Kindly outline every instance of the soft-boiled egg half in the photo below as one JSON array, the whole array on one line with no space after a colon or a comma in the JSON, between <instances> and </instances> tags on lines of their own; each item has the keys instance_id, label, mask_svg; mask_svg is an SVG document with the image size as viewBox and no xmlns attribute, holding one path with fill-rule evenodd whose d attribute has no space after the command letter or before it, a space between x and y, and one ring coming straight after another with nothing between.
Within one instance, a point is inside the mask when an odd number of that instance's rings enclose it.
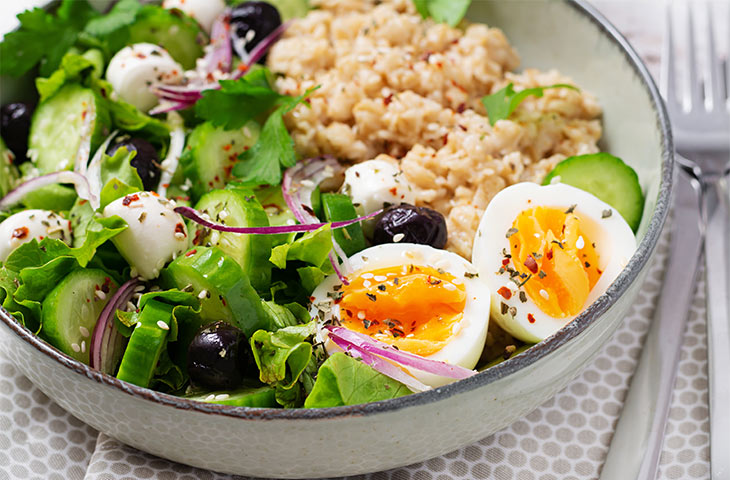
<instances>
[{"instance_id":1,"label":"soft-boiled egg half","mask_svg":"<svg viewBox=\"0 0 730 480\"><path fill-rule=\"evenodd\" d=\"M565 184L542 186L531 183L519 183L500 191L492 200L484 213L474 241L472 260L480 275L492 291L492 318L511 335L526 342L535 343L547 338L569 322L606 291L634 253L636 246L634 234L628 224L614 208L587 192Z\"/></svg>"},{"instance_id":2,"label":"soft-boiled egg half","mask_svg":"<svg viewBox=\"0 0 730 480\"><path fill-rule=\"evenodd\" d=\"M348 275L349 285L344 285L335 274L328 277L313 291L310 313L319 319L318 335L330 355L340 348L327 338L327 331L321 327L332 322L419 356L471 369L477 364L485 343L489 318L490 292L471 263L456 254L424 245L394 243L375 246L353 255L349 260L353 273ZM437 387L455 380L409 368L409 373L426 385Z\"/></svg>"}]
</instances>

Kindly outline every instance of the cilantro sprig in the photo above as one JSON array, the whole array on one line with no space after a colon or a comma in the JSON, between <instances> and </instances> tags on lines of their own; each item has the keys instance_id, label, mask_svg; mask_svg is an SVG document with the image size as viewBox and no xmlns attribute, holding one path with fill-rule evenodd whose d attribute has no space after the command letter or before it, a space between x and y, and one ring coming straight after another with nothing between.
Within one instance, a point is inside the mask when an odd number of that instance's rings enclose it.
<instances>
[{"instance_id":1,"label":"cilantro sprig","mask_svg":"<svg viewBox=\"0 0 730 480\"><path fill-rule=\"evenodd\" d=\"M294 149L294 143L287 130L283 120L283 116L305 100L318 86L307 90L304 94L297 97L282 97L277 101L278 107L274 112L269 115L254 146L239 156L240 161L232 170L233 175L239 177L244 184L259 185L265 184L274 185L281 183L282 173L282 168L292 167L296 162L296 155Z\"/></svg>"},{"instance_id":2,"label":"cilantro sprig","mask_svg":"<svg viewBox=\"0 0 730 480\"><path fill-rule=\"evenodd\" d=\"M471 3L471 0L412 0L415 6L420 15L424 18L432 18L437 22L442 23L446 23L453 27L457 25L463 18Z\"/></svg>"},{"instance_id":3,"label":"cilantro sprig","mask_svg":"<svg viewBox=\"0 0 730 480\"><path fill-rule=\"evenodd\" d=\"M494 126L498 120L507 119L524 100L529 96L542 97L546 89L559 88L565 88L575 90L579 90L575 86L567 84L556 84L548 86L531 88L515 92L511 82L507 86L493 94L485 96L481 99L482 103L486 109L488 118L491 125Z\"/></svg>"}]
</instances>

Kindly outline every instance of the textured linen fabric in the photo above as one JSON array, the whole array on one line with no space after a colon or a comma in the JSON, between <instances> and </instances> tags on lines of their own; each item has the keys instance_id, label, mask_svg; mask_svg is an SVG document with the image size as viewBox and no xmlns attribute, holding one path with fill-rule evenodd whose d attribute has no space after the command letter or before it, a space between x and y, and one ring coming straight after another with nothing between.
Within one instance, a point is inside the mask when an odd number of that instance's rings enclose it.
<instances>
[{"instance_id":1,"label":"textured linen fabric","mask_svg":"<svg viewBox=\"0 0 730 480\"><path fill-rule=\"evenodd\" d=\"M661 284L667 245L665 234L645 285L625 321L592 364L562 391L534 411L504 430L455 452L404 468L357 477L362 479L425 480L447 480L465 478L500 480L568 480L597 478L635 366ZM166 461L125 446L95 431L64 411L30 383L0 351L0 479L134 480L139 479L172 480L229 480L235 477L200 470ZM704 280L699 280L685 337L660 467L660 480L709 479L709 439ZM653 74L657 75L662 34L661 1L602 0L594 2L626 35L645 60ZM726 38L728 25L720 25L719 38ZM728 8L726 1L712 2L715 7ZM2 1L0 12L4 15L10 4ZM727 9L716 13L718 18L727 18Z\"/></svg>"}]
</instances>

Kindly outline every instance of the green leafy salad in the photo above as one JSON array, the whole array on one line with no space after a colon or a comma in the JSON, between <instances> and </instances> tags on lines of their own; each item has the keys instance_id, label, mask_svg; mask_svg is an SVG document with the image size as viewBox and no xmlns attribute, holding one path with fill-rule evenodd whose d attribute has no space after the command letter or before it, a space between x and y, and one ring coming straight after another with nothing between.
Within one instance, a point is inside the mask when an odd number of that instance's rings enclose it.
<instances>
[{"instance_id":1,"label":"green leafy salad","mask_svg":"<svg viewBox=\"0 0 730 480\"><path fill-rule=\"evenodd\" d=\"M416 203L399 167L377 159L349 166L333 157L300 158L284 117L307 100L317 86L296 97L276 91L274 74L263 65L268 50L296 18L308 14L307 0L269 0L227 5L223 0L199 2L165 1L163 6L120 0L102 15L85 0L63 0L53 13L38 8L19 14L20 26L0 43L2 76L35 76L36 101L3 104L0 146L0 304L19 323L71 358L128 383L201 401L246 407L297 408L333 407L391 399L469 377L540 342L575 316L601 285L617 275L586 228L579 226L582 206L599 211L599 221L629 243L641 219L643 196L635 172L620 160L606 153L567 158L536 188L566 196L566 208L545 212L527 206L511 215L504 226L487 210L475 244L474 263L444 249L449 234L443 214ZM515 92L511 84L482 99L491 125L509 117L527 96L542 96L545 88L576 88L560 84ZM455 26L463 19L470 2L413 1L420 15ZM506 339L498 350L485 349L487 330ZM494 231L500 244L483 244Z\"/></svg>"}]
</instances>

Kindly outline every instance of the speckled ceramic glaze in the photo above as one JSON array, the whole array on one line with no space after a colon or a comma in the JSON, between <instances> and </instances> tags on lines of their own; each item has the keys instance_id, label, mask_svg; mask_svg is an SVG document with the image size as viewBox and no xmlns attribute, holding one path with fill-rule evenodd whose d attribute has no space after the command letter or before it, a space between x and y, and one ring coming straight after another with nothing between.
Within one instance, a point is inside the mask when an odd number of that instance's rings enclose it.
<instances>
[{"instance_id":1,"label":"speckled ceramic glaze","mask_svg":"<svg viewBox=\"0 0 730 480\"><path fill-rule=\"evenodd\" d=\"M428 392L366 405L314 410L283 410L242 408L198 403L138 388L92 370L62 354L35 337L0 310L0 337L4 348L22 372L57 403L93 427L129 445L172 460L217 471L267 477L303 477L347 475L386 469L427 459L467 445L506 426L554 395L590 361L619 325L642 284L667 213L672 176L672 148L666 114L651 78L625 40L592 7L571 1L474 1L467 18L502 28L521 54L523 66L558 69L595 94L604 109L604 137L602 147L623 158L637 170L647 197L637 252L610 289L573 322L533 349L475 376ZM17 86L2 78L3 103L23 95Z\"/></svg>"}]
</instances>

